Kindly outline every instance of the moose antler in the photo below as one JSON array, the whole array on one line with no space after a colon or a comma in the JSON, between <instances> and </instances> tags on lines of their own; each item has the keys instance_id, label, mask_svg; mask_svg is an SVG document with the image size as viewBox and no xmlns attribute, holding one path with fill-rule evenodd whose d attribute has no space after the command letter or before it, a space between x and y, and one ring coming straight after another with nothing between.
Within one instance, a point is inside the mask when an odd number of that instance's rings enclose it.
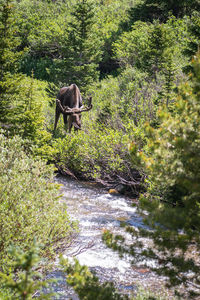
<instances>
[{"instance_id":1,"label":"moose antler","mask_svg":"<svg viewBox=\"0 0 200 300\"><path fill-rule=\"evenodd\" d=\"M62 105L60 100L58 99L56 99L56 106L57 104L59 108L62 113L66 112L65 111Z\"/></svg>"},{"instance_id":2,"label":"moose antler","mask_svg":"<svg viewBox=\"0 0 200 300\"><path fill-rule=\"evenodd\" d=\"M68 115L76 114L88 111L92 109L92 106L93 108L91 101L92 103L92 97L90 97L89 100L89 106L87 107L82 106L81 108L70 108L67 106L63 107L60 100L58 99L56 99L56 102L60 109L63 114Z\"/></svg>"}]
</instances>

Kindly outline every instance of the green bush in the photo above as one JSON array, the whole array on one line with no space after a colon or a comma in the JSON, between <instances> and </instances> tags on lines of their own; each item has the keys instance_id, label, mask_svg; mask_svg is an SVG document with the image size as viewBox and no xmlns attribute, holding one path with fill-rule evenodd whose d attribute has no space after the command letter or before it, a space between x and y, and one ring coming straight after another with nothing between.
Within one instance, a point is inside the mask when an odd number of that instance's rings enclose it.
<instances>
[{"instance_id":1,"label":"green bush","mask_svg":"<svg viewBox=\"0 0 200 300\"><path fill-rule=\"evenodd\" d=\"M127 146L128 140L128 135L126 135L121 131L117 131L103 127L97 128L90 128L89 133L81 132L75 135L66 135L65 139L58 139L53 142L53 148L57 148L57 153L54 157L55 160L63 170L68 169L73 171L76 175L81 175L87 178L104 178L108 175L110 175L114 172L122 172L126 169L125 165L125 161L128 160L129 155Z\"/></svg>"},{"instance_id":2,"label":"green bush","mask_svg":"<svg viewBox=\"0 0 200 300\"><path fill-rule=\"evenodd\" d=\"M70 221L65 204L59 201L59 186L53 183L53 168L49 165L47 166L45 162L40 160L35 160L25 153L26 145L20 138L16 136L11 139L7 139L2 133L0 136L0 168L1 170L0 177L0 252L1 270L6 270L10 257L8 251L8 246L12 243L25 249L29 249L33 242L33 238L36 237L38 241L43 247L41 253L45 256L52 256L55 249L59 248L65 243L66 247L72 238L72 234L74 230L74 224Z\"/></svg>"},{"instance_id":3,"label":"green bush","mask_svg":"<svg viewBox=\"0 0 200 300\"><path fill-rule=\"evenodd\" d=\"M159 93L162 88L162 79L156 81L149 78L148 74L133 67L127 67L116 79L110 76L99 83L90 87L89 93L93 95L93 108L89 114L92 122L87 122L87 114L84 118L89 126L94 126L94 123L103 124L107 127L118 130L123 130L125 133L132 122L136 127L140 127L146 121L152 120L155 118L157 107L154 105L159 97ZM131 130L127 130L131 135Z\"/></svg>"},{"instance_id":4,"label":"green bush","mask_svg":"<svg viewBox=\"0 0 200 300\"><path fill-rule=\"evenodd\" d=\"M91 300L95 299L100 300L163 300L167 299L165 295L160 295L157 293L142 289L143 288L138 288L137 295L131 294L133 295L126 295L119 292L115 286L113 282L101 282L95 274L89 270L87 266L82 265L75 259L73 263L70 263L68 259L60 258L60 263L64 272L66 273L66 279L67 283L73 287L75 291L78 295L80 300Z\"/></svg>"},{"instance_id":5,"label":"green bush","mask_svg":"<svg viewBox=\"0 0 200 300\"><path fill-rule=\"evenodd\" d=\"M44 158L48 158L49 153L53 151L51 147L51 138L52 140L51 130L53 126L53 117L54 113L49 105L51 100L47 97L46 86L47 88L47 83L22 75L8 73L4 77L4 82L0 82L4 88L4 91L1 95L1 103L4 103L4 109L6 117L4 119L4 114L0 114L0 128L3 128L7 136L11 137L15 135L19 135L24 139L29 139L31 146L35 145L34 153Z\"/></svg>"},{"instance_id":6,"label":"green bush","mask_svg":"<svg viewBox=\"0 0 200 300\"><path fill-rule=\"evenodd\" d=\"M50 280L44 280L41 273L35 270L42 265L39 266L40 260L39 254L40 250L39 245L34 241L33 245L28 251L24 251L19 247L12 245L9 249L9 253L12 257L12 261L10 261L10 272L0 272L0 278L2 282L2 288L0 291L0 299L8 300L15 299L21 299L25 300L32 299L37 293L37 299L52 299L53 294L48 293L41 293L41 289L48 286Z\"/></svg>"},{"instance_id":7,"label":"green bush","mask_svg":"<svg viewBox=\"0 0 200 300\"><path fill-rule=\"evenodd\" d=\"M75 291L78 295L80 300L91 300L95 299L100 300L129 300L128 296L124 295L124 296L117 293L113 283L111 282L100 283L98 278L90 272L87 266L81 266L77 260L74 261L74 264L70 264L68 260L61 257L60 262L61 266L63 267L63 271L67 273L67 277L66 279L67 283L73 287Z\"/></svg>"},{"instance_id":8,"label":"green bush","mask_svg":"<svg viewBox=\"0 0 200 300\"><path fill-rule=\"evenodd\" d=\"M173 17L171 17L166 24L161 24L157 21L155 21L151 24L139 21L134 23L131 31L123 33L120 37L113 45L114 57L119 61L121 68L126 70L132 68L136 69L135 73L137 80L141 72L141 77L145 75L143 82L139 81L140 85L137 89L137 93L141 91L143 96L146 98L146 93L148 95L143 86L148 85L150 86L154 84L153 90L158 94L155 104L161 100L167 102L173 102L174 96L173 90L177 85L178 81L183 77L182 68L187 65L187 59L182 53L187 44L187 39L191 38L188 32L188 19L178 20ZM134 84L135 78L130 83ZM138 83L136 80L136 86Z\"/></svg>"},{"instance_id":9,"label":"green bush","mask_svg":"<svg viewBox=\"0 0 200 300\"><path fill-rule=\"evenodd\" d=\"M199 259L200 240L199 236L200 230L200 153L200 65L200 54L192 61L192 72L188 81L180 86L176 98L175 112L171 113L163 108L158 113L160 120L160 127L156 129L148 126L146 131L148 136L147 144L148 146L148 153L137 151L134 145L130 147L133 157L137 156L138 162L141 161L148 176L148 191L143 195L141 195L140 206L142 210L148 210L148 214L144 221L155 230L153 231L140 230L140 234L153 239L154 246L143 251L142 255L153 258L158 262L155 271L168 277L170 286L178 286L184 284L188 290L178 292L188 294L190 298L200 294L200 283L199 278L200 274Z\"/></svg>"}]
</instances>

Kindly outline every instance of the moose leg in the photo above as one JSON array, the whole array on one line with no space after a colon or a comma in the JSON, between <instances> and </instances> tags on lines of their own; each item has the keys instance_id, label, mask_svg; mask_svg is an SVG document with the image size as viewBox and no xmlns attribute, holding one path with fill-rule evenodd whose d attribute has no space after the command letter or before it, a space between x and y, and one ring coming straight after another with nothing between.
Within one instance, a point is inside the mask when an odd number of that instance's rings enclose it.
<instances>
[{"instance_id":1,"label":"moose leg","mask_svg":"<svg viewBox=\"0 0 200 300\"><path fill-rule=\"evenodd\" d=\"M57 125L60 115L60 113L61 113L59 108L57 104L56 106L55 119L54 130L55 132Z\"/></svg>"},{"instance_id":2,"label":"moose leg","mask_svg":"<svg viewBox=\"0 0 200 300\"><path fill-rule=\"evenodd\" d=\"M69 133L71 133L72 125L72 116L70 114L68 123L69 129Z\"/></svg>"},{"instance_id":3,"label":"moose leg","mask_svg":"<svg viewBox=\"0 0 200 300\"><path fill-rule=\"evenodd\" d=\"M67 130L68 116L64 114L63 113L63 118L66 131Z\"/></svg>"}]
</instances>

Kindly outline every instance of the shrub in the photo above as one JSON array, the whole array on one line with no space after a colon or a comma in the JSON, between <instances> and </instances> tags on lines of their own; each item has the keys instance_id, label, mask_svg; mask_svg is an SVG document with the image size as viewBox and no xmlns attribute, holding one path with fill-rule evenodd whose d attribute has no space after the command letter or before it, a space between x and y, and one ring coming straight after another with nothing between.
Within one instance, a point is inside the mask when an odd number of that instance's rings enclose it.
<instances>
[{"instance_id":1,"label":"shrub","mask_svg":"<svg viewBox=\"0 0 200 300\"><path fill-rule=\"evenodd\" d=\"M160 120L160 127L156 129L148 126L146 131L148 136L147 144L148 148L148 153L138 151L134 144L129 147L134 159L135 155L145 168L145 171L148 175L148 190L140 199L140 208L148 212L145 218L145 223L154 230L141 229L139 234L132 228L126 228L133 236L133 243L131 246L119 244L117 239L113 239L112 234L107 241L108 245L117 249L123 253L129 253L138 259L143 260L147 257L154 259L157 263L153 269L160 275L164 275L168 277L169 281L169 285L174 286L184 285L187 289L178 290L178 294L185 294L191 299L192 297L200 294L200 288L199 279L200 273L199 258L200 240L199 236L200 230L200 171L200 150L200 87L200 58L199 55L193 60L192 67L192 73L190 76L190 80L180 87L176 99L176 108L173 113L163 108L158 113ZM146 247L140 244L139 249L144 249L139 254L134 240L137 235L138 239L141 236L152 238L154 246Z\"/></svg>"},{"instance_id":2,"label":"shrub","mask_svg":"<svg viewBox=\"0 0 200 300\"><path fill-rule=\"evenodd\" d=\"M55 250L63 245L65 240L66 247L71 240L75 225L70 221L65 204L59 201L59 186L53 183L53 170L52 166L48 165L42 160L35 160L25 153L26 144L21 138L16 136L11 139L6 138L2 133L0 136L0 191L0 250L1 270L6 270L10 257L8 251L9 244L13 243L17 246L21 246L22 250L30 248L33 242L33 238L36 237L38 241L42 246L41 254L45 256L52 256Z\"/></svg>"},{"instance_id":3,"label":"shrub","mask_svg":"<svg viewBox=\"0 0 200 300\"><path fill-rule=\"evenodd\" d=\"M39 265L40 258L39 255L40 249L37 243L35 241L32 247L26 252L22 251L20 247L16 247L13 245L9 248L9 252L12 257L12 261L10 262L11 270L15 270L14 271L3 273L0 272L0 277L2 281L2 288L0 292L0 299L21 299L25 300L32 299L32 296L38 294L40 290L44 287L48 287L50 280L46 280L42 279L41 273L35 270ZM37 296L38 299L52 299L53 294L47 293L49 294L41 294L41 292L39 297Z\"/></svg>"},{"instance_id":4,"label":"shrub","mask_svg":"<svg viewBox=\"0 0 200 300\"><path fill-rule=\"evenodd\" d=\"M53 144L53 148L57 148L57 153L54 158L61 168L66 169L73 170L75 174L80 175L81 173L87 178L105 178L106 175L111 175L113 172L122 171L125 169L125 161L129 155L127 146L128 140L128 135L126 135L121 131L117 131L115 130L97 126L97 128L91 128L88 133L81 132L75 135L66 135L65 139L57 139Z\"/></svg>"},{"instance_id":5,"label":"shrub","mask_svg":"<svg viewBox=\"0 0 200 300\"><path fill-rule=\"evenodd\" d=\"M128 296L124 295L124 296L117 293L112 282L100 283L99 279L93 274L89 271L88 266L81 266L77 260L74 261L74 265L69 263L70 262L66 259L61 258L60 261L62 268L63 266L63 271L67 273L67 283L72 286L78 295L80 299L84 299L91 300L95 299L100 300L129 300Z\"/></svg>"},{"instance_id":6,"label":"shrub","mask_svg":"<svg viewBox=\"0 0 200 300\"><path fill-rule=\"evenodd\" d=\"M147 290L144 291L143 289L139 288L136 295L125 295L118 291L115 286L113 282L101 282L95 274L89 270L87 266L82 265L75 259L73 263L70 263L68 259L60 258L60 263L62 267L64 272L66 272L66 279L67 283L73 287L75 291L78 295L80 300L91 300L95 299L100 300L163 300L167 299L165 295L161 296Z\"/></svg>"}]
</instances>

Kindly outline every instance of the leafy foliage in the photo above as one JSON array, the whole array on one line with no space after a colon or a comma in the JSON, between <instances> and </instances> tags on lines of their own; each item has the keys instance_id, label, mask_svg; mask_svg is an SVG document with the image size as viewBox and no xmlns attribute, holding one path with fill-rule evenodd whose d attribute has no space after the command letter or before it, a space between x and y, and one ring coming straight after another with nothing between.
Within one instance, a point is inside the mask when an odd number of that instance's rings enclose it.
<instances>
[{"instance_id":1,"label":"leafy foliage","mask_svg":"<svg viewBox=\"0 0 200 300\"><path fill-rule=\"evenodd\" d=\"M26 77L23 75L13 75L8 73L4 78L3 86L5 86L5 90L1 95L2 99L6 100L5 112L6 112L5 119L3 113L0 117L0 123L2 127L6 132L7 136L12 136L16 134L20 135L22 138L31 140L31 145L37 145L37 153L41 153L43 157L46 157L46 154L51 151L50 143L51 139L51 134L47 131L50 124L46 122L47 111L49 104L49 99L48 99L45 91L46 83L37 81L33 77L31 78Z\"/></svg>"},{"instance_id":2,"label":"leafy foliage","mask_svg":"<svg viewBox=\"0 0 200 300\"><path fill-rule=\"evenodd\" d=\"M106 283L101 284L99 281L98 277L97 277L89 271L89 269L85 266L81 266L77 260L74 261L74 265L69 263L70 262L66 259L60 258L60 262L63 268L63 271L67 273L67 283L70 284L78 295L80 299L84 299L91 300L95 299L104 300L117 300L128 299L128 297L119 294L115 291L113 283L106 282Z\"/></svg>"},{"instance_id":3,"label":"leafy foliage","mask_svg":"<svg viewBox=\"0 0 200 300\"><path fill-rule=\"evenodd\" d=\"M199 132L199 104L200 60L199 55L192 62L193 72L190 77L190 82L187 82L180 87L177 95L176 108L172 115L168 110L163 108L158 113L161 120L159 128L155 129L149 126L147 131L148 139L147 143L148 147L148 154L141 151L136 151L135 144L129 146L133 156L137 156L139 161L145 166L148 177L148 191L140 198L140 208L149 212L145 218L145 222L149 229L140 229L139 233L132 228L126 228L133 236L133 245L124 247L122 240L109 234L105 237L107 244L122 254L128 253L137 259L142 260L147 256L157 261L157 265L153 269L159 274L166 275L169 279L169 285L176 286L183 284L188 287L187 291L190 297L199 295L199 256L198 256L200 244L199 235L200 228L199 217L199 206L200 197L199 182L200 178L199 167L200 160L199 153L199 145L200 139ZM142 246L140 240L141 236L147 237L153 239L153 246ZM184 292L179 290L179 294L183 296ZM138 251L141 247L145 250Z\"/></svg>"},{"instance_id":4,"label":"leafy foliage","mask_svg":"<svg viewBox=\"0 0 200 300\"><path fill-rule=\"evenodd\" d=\"M40 259L39 255L40 249L35 241L33 245L29 251L25 252L18 247L11 246L9 251L13 259L11 263L11 269L14 270L14 273L6 274L1 272L0 277L2 281L0 296L4 298L1 299L12 299L9 297L20 299L32 299L32 295L38 294L43 287L47 287L49 282L42 280L41 281L42 277L40 273L34 270L38 265ZM53 294L41 294L37 299L52 299Z\"/></svg>"},{"instance_id":5,"label":"leafy foliage","mask_svg":"<svg viewBox=\"0 0 200 300\"><path fill-rule=\"evenodd\" d=\"M81 87L84 88L88 85L93 81L98 79L97 65L100 60L101 52L101 39L99 35L94 30L95 16L94 11L94 7L92 1L88 0L81 0L75 4L71 13L71 21L67 30L68 34L68 39L65 41L63 40L62 50L64 59L63 64L64 71L61 78L62 82L74 82Z\"/></svg>"},{"instance_id":6,"label":"leafy foliage","mask_svg":"<svg viewBox=\"0 0 200 300\"><path fill-rule=\"evenodd\" d=\"M130 162L128 162L128 157L129 155L127 145L129 140L128 135L124 135L123 132L106 129L105 127L101 127L98 129L90 129L90 132L86 133L81 133L72 136L68 135L64 140L58 139L53 144L53 148L57 148L57 153L55 159L60 168L64 171L71 170L77 176L83 176L89 179L95 178L97 180L106 180L110 181L118 175L125 176L126 172L131 172Z\"/></svg>"},{"instance_id":7,"label":"leafy foliage","mask_svg":"<svg viewBox=\"0 0 200 300\"><path fill-rule=\"evenodd\" d=\"M188 46L185 51L186 53L190 55L190 57L191 57L196 54L196 53L199 49L200 39L199 40L200 32L200 20L199 22L200 17L199 12L195 12L192 16L189 24L188 29L190 33L190 37L188 40Z\"/></svg>"},{"instance_id":8,"label":"leafy foliage","mask_svg":"<svg viewBox=\"0 0 200 300\"><path fill-rule=\"evenodd\" d=\"M130 14L132 22L133 22L139 19L152 22L153 20L158 19L164 22L167 20L170 15L173 15L178 18L182 18L186 15L192 16L190 15L196 10L198 11L200 7L200 4L198 0L184 0L180 1L170 0L171 1L165 0L145 0L143 1L139 1L139 3L130 10Z\"/></svg>"},{"instance_id":9,"label":"leafy foliage","mask_svg":"<svg viewBox=\"0 0 200 300\"><path fill-rule=\"evenodd\" d=\"M16 36L16 32L15 32L17 28L15 22L15 17L13 13L14 7L14 1L10 0L1 0L0 5L1 9L0 10L0 33L1 37L0 46L0 83L3 79L4 73L15 70L17 62L21 53L16 54L16 50L18 46L20 43L20 39Z\"/></svg>"},{"instance_id":10,"label":"leafy foliage","mask_svg":"<svg viewBox=\"0 0 200 300\"><path fill-rule=\"evenodd\" d=\"M20 52L16 53L16 49L20 42L18 37L16 37L15 32L16 28L15 23L15 19L13 13L14 8L13 7L13 1L7 0L1 0L0 5L1 9L0 10L0 34L1 38L0 45L0 109L1 121L6 122L8 117L9 111L11 106L6 95L8 92L7 81L7 77L11 77L10 73L17 70L17 62Z\"/></svg>"},{"instance_id":11,"label":"leafy foliage","mask_svg":"<svg viewBox=\"0 0 200 300\"><path fill-rule=\"evenodd\" d=\"M23 245L23 249L30 249L35 235L39 243L43 245L42 253L49 256L53 255L53 249L60 247L63 243L71 240L74 226L70 220L64 204L59 201L59 196L58 192L59 186L53 183L53 168L49 166L43 161L35 160L27 155L24 151L26 144L17 136L11 139L7 139L2 133L0 136L1 145L0 150L0 165L1 169L0 180L0 188L1 192L0 197L0 248L1 270L6 271L10 257L8 250L9 245L14 242L16 246Z\"/></svg>"},{"instance_id":12,"label":"leafy foliage","mask_svg":"<svg viewBox=\"0 0 200 300\"><path fill-rule=\"evenodd\" d=\"M60 49L63 40L67 38L66 29L66 21L69 15L70 7L69 3L64 3L61 1L56 1L56 4L52 1L34 1L24 0L19 2L16 9L18 32L21 39L20 48L27 48L28 50L23 56L20 61L20 71L30 76L31 76L33 70L35 78L42 80L47 80L51 82L58 82L59 75L61 71Z\"/></svg>"},{"instance_id":13,"label":"leafy foliage","mask_svg":"<svg viewBox=\"0 0 200 300\"><path fill-rule=\"evenodd\" d=\"M71 225L65 209L57 200L57 188L48 182L52 180L52 170L43 162L32 158L24 152L43 157L55 163L59 170L71 175L113 185L121 182L131 188L132 194L141 189L142 179L148 176L146 184L147 192L141 199L141 208L148 210L147 224L156 230L152 232L140 232L145 236L153 238L157 252L146 249L141 255L152 257L161 264L157 271L170 277L171 285L188 284L187 271L192 271L190 280L196 289L199 284L197 276L199 268L196 258L189 255L190 250L196 251L199 247L199 174L199 74L198 59L190 68L188 60L199 49L199 1L133 0L84 0L78 1L0 0L0 125L9 139L2 135L0 152L2 168L0 183L3 197L0 206L1 221L0 240L0 255L3 259L5 271L11 273L8 269L9 254L7 248L13 240L29 249L34 235L44 244L43 255L48 255L45 246L54 245L57 240L62 243L66 233L71 238ZM93 110L83 116L83 131L77 134L66 135L61 125L56 134L52 136L54 107L53 100L56 96L55 89L73 82L77 83L84 95L93 95ZM187 81L185 70L192 70L193 74L188 82L179 87L182 80ZM134 248L126 246L126 252L135 255ZM8 215L8 228L5 224L5 215ZM92 289L99 285L91 283ZM87 296L81 287L80 293ZM130 182L137 182L133 187ZM82 273L88 278L86 272ZM77 266L81 273L81 267ZM99 287L99 293L103 293Z\"/></svg>"}]
</instances>

